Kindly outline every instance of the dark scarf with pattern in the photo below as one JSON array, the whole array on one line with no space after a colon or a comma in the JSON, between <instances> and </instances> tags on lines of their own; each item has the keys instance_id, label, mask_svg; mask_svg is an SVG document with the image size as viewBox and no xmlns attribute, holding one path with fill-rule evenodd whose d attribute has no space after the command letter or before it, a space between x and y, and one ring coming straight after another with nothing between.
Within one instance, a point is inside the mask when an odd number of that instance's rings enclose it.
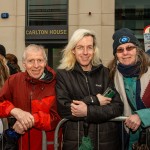
<instances>
[{"instance_id":1,"label":"dark scarf with pattern","mask_svg":"<svg viewBox=\"0 0 150 150\"><path fill-rule=\"evenodd\" d=\"M135 63L137 64L131 65L124 65L119 63L117 67L118 67L119 72L125 77L130 77L128 78L137 77L139 76L140 68L140 62ZM142 101L141 96L140 98L141 88L140 79L137 79L136 86L136 103L137 109L138 110L141 109L145 108L145 106L143 102ZM130 105L133 111L135 111L136 109L132 105L129 99L130 98L127 98Z\"/></svg>"},{"instance_id":2,"label":"dark scarf with pattern","mask_svg":"<svg viewBox=\"0 0 150 150\"><path fill-rule=\"evenodd\" d=\"M124 65L120 63L119 63L117 67L120 73L125 77L138 77L139 76L140 68L140 62L135 63L137 64L131 65Z\"/></svg>"}]
</instances>

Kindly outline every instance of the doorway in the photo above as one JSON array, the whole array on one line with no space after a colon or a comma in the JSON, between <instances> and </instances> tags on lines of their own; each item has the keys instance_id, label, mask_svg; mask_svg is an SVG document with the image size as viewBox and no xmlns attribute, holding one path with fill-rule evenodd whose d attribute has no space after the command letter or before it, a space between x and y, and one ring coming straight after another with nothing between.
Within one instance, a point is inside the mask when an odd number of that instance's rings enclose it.
<instances>
[{"instance_id":1,"label":"doorway","mask_svg":"<svg viewBox=\"0 0 150 150\"><path fill-rule=\"evenodd\" d=\"M58 45L54 44L47 44L49 45L44 45L46 49L46 52L48 60L48 65L54 69L56 71L57 68L60 63L60 61L62 57L62 52L61 52L64 48L66 44L56 44Z\"/></svg>"}]
</instances>

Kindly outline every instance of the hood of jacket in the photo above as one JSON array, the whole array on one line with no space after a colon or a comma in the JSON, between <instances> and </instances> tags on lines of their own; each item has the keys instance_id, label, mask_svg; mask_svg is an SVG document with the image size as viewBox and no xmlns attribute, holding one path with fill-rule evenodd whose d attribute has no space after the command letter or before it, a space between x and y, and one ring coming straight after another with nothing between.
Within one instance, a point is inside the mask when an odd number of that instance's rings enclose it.
<instances>
[{"instance_id":1,"label":"hood of jacket","mask_svg":"<svg viewBox=\"0 0 150 150\"><path fill-rule=\"evenodd\" d=\"M25 76L25 80L32 83L33 84L38 84L39 82L42 83L40 82L48 83L52 82L56 77L56 73L55 72L51 67L47 66L46 66L44 70L45 76L41 79L36 79L30 76L29 75L27 71L25 72L26 78Z\"/></svg>"}]
</instances>

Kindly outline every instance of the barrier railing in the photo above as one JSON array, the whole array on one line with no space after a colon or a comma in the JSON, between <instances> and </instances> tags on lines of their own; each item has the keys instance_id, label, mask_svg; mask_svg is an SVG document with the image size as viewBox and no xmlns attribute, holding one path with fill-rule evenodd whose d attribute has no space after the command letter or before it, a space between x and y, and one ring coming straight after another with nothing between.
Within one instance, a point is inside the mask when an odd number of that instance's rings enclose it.
<instances>
[{"instance_id":1,"label":"barrier railing","mask_svg":"<svg viewBox=\"0 0 150 150\"><path fill-rule=\"evenodd\" d=\"M69 121L70 120L65 118L61 120L57 125L55 129L54 136L54 150L58 150L58 149L60 145L59 140L58 142L59 136L59 131L61 127L65 122ZM43 130L42 132L43 136L42 141L42 150L46 150L48 148L46 148L49 143L47 141L46 136ZM128 117L123 116L119 116L119 117L114 118L109 121L121 121L119 122L124 121L126 121L124 120ZM1 149L3 150L3 148Z\"/></svg>"},{"instance_id":2,"label":"barrier railing","mask_svg":"<svg viewBox=\"0 0 150 150\"><path fill-rule=\"evenodd\" d=\"M58 137L59 130L62 125L70 119L68 119L65 118L61 120L56 127L54 135L54 150L58 150L59 146ZM114 118L109 121L121 121L119 122L124 121L128 118L124 116L120 116L115 118Z\"/></svg>"},{"instance_id":3,"label":"barrier railing","mask_svg":"<svg viewBox=\"0 0 150 150\"><path fill-rule=\"evenodd\" d=\"M5 150L4 147L3 143L4 145L3 133L4 135L4 130L8 129L8 121L6 126L6 121L4 124L4 117L3 120L1 117L0 119L0 150ZM45 131L42 131L42 150L47 150L47 146L50 145L54 145L54 141L47 141L47 139ZM14 117L9 117L9 118L13 118ZM9 119L7 118L5 118L5 119ZM5 123L5 128L4 126ZM20 138L22 138L21 136Z\"/></svg>"}]
</instances>

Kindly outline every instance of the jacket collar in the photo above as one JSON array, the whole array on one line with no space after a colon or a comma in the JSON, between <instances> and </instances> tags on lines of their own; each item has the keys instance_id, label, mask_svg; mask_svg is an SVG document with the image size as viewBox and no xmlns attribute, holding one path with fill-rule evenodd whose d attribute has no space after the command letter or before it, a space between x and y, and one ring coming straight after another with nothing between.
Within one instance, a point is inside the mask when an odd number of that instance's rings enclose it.
<instances>
[{"instance_id":1,"label":"jacket collar","mask_svg":"<svg viewBox=\"0 0 150 150\"><path fill-rule=\"evenodd\" d=\"M48 83L55 79L56 78L56 74L53 69L48 66L46 66L44 71L45 73L45 74L44 78L41 79L37 79L33 78L30 76L29 75L27 71L25 71L25 80L33 84L37 84L43 82Z\"/></svg>"},{"instance_id":2,"label":"jacket collar","mask_svg":"<svg viewBox=\"0 0 150 150\"><path fill-rule=\"evenodd\" d=\"M83 73L84 72L82 68L78 62L76 62L75 65L74 69L75 71ZM88 73L92 73L96 71L97 69L102 68L102 66L104 65L100 64L97 66L92 66L92 68L89 72L88 70Z\"/></svg>"}]
</instances>

